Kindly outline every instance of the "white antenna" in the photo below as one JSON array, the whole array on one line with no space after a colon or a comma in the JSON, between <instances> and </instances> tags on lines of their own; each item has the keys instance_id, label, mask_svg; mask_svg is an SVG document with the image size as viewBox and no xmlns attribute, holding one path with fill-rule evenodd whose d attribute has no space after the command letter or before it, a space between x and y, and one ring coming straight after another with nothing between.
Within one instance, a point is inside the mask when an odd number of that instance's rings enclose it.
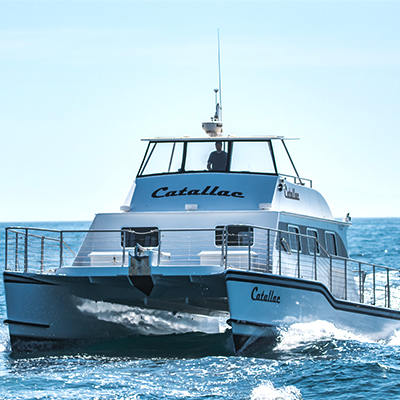
<instances>
[{"instance_id":1,"label":"white antenna","mask_svg":"<svg viewBox=\"0 0 400 400\"><path fill-rule=\"evenodd\" d=\"M218 60L219 78L219 97L220 119L222 122L222 99L221 94L222 96L221 85L221 72L220 53L220 43L219 32L219 28L218 31Z\"/></svg>"},{"instance_id":2,"label":"white antenna","mask_svg":"<svg viewBox=\"0 0 400 400\"><path fill-rule=\"evenodd\" d=\"M211 137L222 136L223 127L222 120L222 111L221 88L221 77L220 54L220 47L219 32L218 28L218 59L219 81L219 89L214 89L215 95L215 100L216 106L215 113L210 122L203 122L202 125L203 130ZM219 103L218 100L218 91L219 93Z\"/></svg>"}]
</instances>

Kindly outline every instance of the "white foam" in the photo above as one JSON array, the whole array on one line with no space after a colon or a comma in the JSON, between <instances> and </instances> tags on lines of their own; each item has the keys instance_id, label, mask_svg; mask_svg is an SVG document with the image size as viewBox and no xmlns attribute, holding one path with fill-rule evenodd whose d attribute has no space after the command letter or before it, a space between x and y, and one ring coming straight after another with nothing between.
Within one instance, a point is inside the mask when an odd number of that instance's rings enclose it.
<instances>
[{"instance_id":1,"label":"white foam","mask_svg":"<svg viewBox=\"0 0 400 400\"><path fill-rule=\"evenodd\" d=\"M263 383L252 391L251 400L294 400L298 400L302 399L301 392L296 387L292 386L285 386L281 388L275 388L271 380Z\"/></svg>"},{"instance_id":2,"label":"white foam","mask_svg":"<svg viewBox=\"0 0 400 400\"><path fill-rule=\"evenodd\" d=\"M345 330L339 329L331 323L326 321L320 320L308 323L298 323L290 325L288 328L281 330L280 334L281 340L275 349L283 351L292 349L303 345L307 343L333 339L342 340L355 340L361 342L373 342L371 339L361 335L357 335Z\"/></svg>"},{"instance_id":3,"label":"white foam","mask_svg":"<svg viewBox=\"0 0 400 400\"><path fill-rule=\"evenodd\" d=\"M199 332L208 333L220 333L225 331L228 327L221 318L217 317L199 316L195 316L188 314L156 310L146 309L102 302L96 302L88 300L84 300L82 304L78 307L83 313L94 316L100 320L122 325L132 330L133 333L141 335L163 335L177 333Z\"/></svg>"},{"instance_id":4,"label":"white foam","mask_svg":"<svg viewBox=\"0 0 400 400\"><path fill-rule=\"evenodd\" d=\"M11 350L11 345L8 330L8 328L4 327L3 326L1 330L0 328L0 352L10 352Z\"/></svg>"},{"instance_id":5,"label":"white foam","mask_svg":"<svg viewBox=\"0 0 400 400\"><path fill-rule=\"evenodd\" d=\"M400 332L396 330L395 330L393 334L388 340L388 345L391 346L400 346Z\"/></svg>"}]
</instances>

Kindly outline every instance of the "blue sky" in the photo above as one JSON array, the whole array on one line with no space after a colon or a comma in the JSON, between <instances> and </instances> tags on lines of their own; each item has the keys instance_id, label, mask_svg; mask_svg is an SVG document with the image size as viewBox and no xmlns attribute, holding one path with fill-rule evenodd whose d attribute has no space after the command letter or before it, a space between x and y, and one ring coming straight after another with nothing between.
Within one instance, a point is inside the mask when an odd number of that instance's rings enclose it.
<instances>
[{"instance_id":1,"label":"blue sky","mask_svg":"<svg viewBox=\"0 0 400 400\"><path fill-rule=\"evenodd\" d=\"M260 135L269 134L297 137L301 140L288 144L300 175L313 180L313 186L326 197L335 216L340 217L349 212L355 217L400 217L399 153L400 103L400 2L370 1L160 1L45 1L0 1L0 127L1 173L0 221L91 220L96 212L118 211L128 192L141 160L144 147L139 138L153 136L202 135L201 122L209 119L214 110L214 88L218 86L217 49L217 29L220 29L224 134Z\"/></svg>"}]
</instances>

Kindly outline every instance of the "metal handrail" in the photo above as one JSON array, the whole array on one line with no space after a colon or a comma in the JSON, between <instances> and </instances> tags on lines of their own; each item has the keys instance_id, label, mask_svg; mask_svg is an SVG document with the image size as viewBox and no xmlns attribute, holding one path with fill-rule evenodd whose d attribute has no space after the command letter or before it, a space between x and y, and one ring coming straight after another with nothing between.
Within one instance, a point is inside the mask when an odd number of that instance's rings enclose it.
<instances>
[{"instance_id":1,"label":"metal handrail","mask_svg":"<svg viewBox=\"0 0 400 400\"><path fill-rule=\"evenodd\" d=\"M229 227L241 226L247 228L249 237L247 244L235 247L247 251L247 255L240 259L246 264L238 266L249 270L257 268L265 272L281 275L287 273L287 268L286 264L289 260L294 270L294 277L301 278L306 268L309 279L322 282L326 279L327 285L333 295L333 274L340 272L339 278L344 280L344 299L348 300L350 283L348 277L349 267L352 263L357 265L359 303L365 303L365 284L367 273L363 270L367 267L370 271L368 275L372 281L372 289L368 288L368 295L372 305L376 305L377 301L376 294L383 290L382 284L377 285L376 278L377 274L386 270L385 299L385 305L390 308L391 302L390 279L390 272L399 272L399 269L383 266L346 257L329 254L318 239L309 235L253 225L230 224L225 226L223 230L219 264L226 269L231 267L228 263L228 257L234 250L227 238L233 234L229 233ZM12 244L15 246L15 270L18 271L18 254L20 246L24 249L23 269L25 273L29 270L28 245L28 238L40 239L40 256L37 254L32 262L40 262L40 273L44 273L44 240L60 243L58 259L59 267L63 266L65 255L63 251L64 245L76 259L78 256L65 241L67 234L89 233L94 235L98 233L116 233L126 235L127 229L111 229L61 230L37 228L15 227L10 227L6 229L5 252L5 263L6 269L12 255ZM201 232L213 232L215 239L216 229L192 228L185 229L171 228L158 230L158 244L153 250L158 252L155 263L159 266L174 265L173 262L163 261L163 251L169 252L164 247L165 238L168 233L182 233L181 238L191 235L193 248L192 253L206 242L197 241L196 236L190 234ZM185 247L191 245L182 241L182 246L172 241L169 236L166 246L181 250L179 262L185 263ZM297 245L289 252L281 245L285 237L295 237ZM261 245L265 259L261 265L259 260L253 261L254 249ZM302 254L300 243L302 239L313 241L313 251L308 245L308 253ZM126 262L126 251L130 250L126 245L126 236L122 244L122 267ZM255 235L257 230L266 232L266 238L258 242ZM189 256L192 265L198 260L200 255L195 252L194 256ZM42 232L57 234L58 237L41 235ZM10 239L10 233L16 234L15 241L11 244ZM293 251L297 253L295 258L289 258ZM208 245L211 245L210 236L206 236ZM138 234L146 234L143 232L137 232L130 230ZM51 257L50 261L54 264L55 260ZM273 272L274 264L277 269ZM286 243L290 250L290 245Z\"/></svg>"},{"instance_id":2,"label":"metal handrail","mask_svg":"<svg viewBox=\"0 0 400 400\"><path fill-rule=\"evenodd\" d=\"M310 188L312 188L312 180L307 178L299 177L292 175L290 175L279 173L280 176L293 179L294 183L299 185L303 186L306 184L303 182L308 182ZM300 182L297 182L298 181Z\"/></svg>"},{"instance_id":3,"label":"metal handrail","mask_svg":"<svg viewBox=\"0 0 400 400\"><path fill-rule=\"evenodd\" d=\"M399 269L394 268L372 263L357 260L347 257L329 254L318 239L313 236L278 229L270 228L254 225L246 225L246 227L273 232L286 234L313 240L317 243L319 248L322 249L326 257L330 257L333 259L341 260L349 262L360 263L367 266L385 269L392 271L400 271ZM8 227L4 230L21 235L26 235L25 232L15 231L15 229L60 233L58 234L71 233L123 233L129 231L125 229L97 229L75 230L61 230L37 228L17 227ZM159 229L159 235L164 232L184 232L215 231L215 229L207 228L189 228L185 229L175 228ZM44 239L59 242L60 239L50 237L46 237ZM27 235L28 237L42 238L44 236L40 236L29 233ZM224 228L236 226L244 226L241 224L228 224ZM70 250L73 255L76 255L65 242L64 241L65 246ZM143 234L147 232L137 232L133 230L128 230L137 234ZM6 245L7 243L8 236L6 233ZM5 255L7 255L7 245L6 247Z\"/></svg>"},{"instance_id":4,"label":"metal handrail","mask_svg":"<svg viewBox=\"0 0 400 400\"><path fill-rule=\"evenodd\" d=\"M49 240L49 241L62 242L65 247L75 256L76 256L76 254L65 242L60 239L49 237L36 235L28 233L25 233L13 230L14 229L19 229L17 228L6 228L7 231L13 233L20 235L23 235L29 237L33 237L35 238ZM80 232L78 231L66 231L48 230L55 233L60 233L61 236L64 232ZM31 228L19 228L22 229L30 229L30 230L34 229L40 231L46 231L45 229ZM86 231L82 231L83 234ZM8 235L6 235L6 238L8 238Z\"/></svg>"}]
</instances>

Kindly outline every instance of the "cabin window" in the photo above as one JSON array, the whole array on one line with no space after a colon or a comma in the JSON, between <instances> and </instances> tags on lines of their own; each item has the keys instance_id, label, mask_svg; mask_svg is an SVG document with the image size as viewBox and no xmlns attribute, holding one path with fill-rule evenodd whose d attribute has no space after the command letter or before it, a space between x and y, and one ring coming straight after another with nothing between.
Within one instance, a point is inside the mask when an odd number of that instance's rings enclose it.
<instances>
[{"instance_id":1,"label":"cabin window","mask_svg":"<svg viewBox=\"0 0 400 400\"><path fill-rule=\"evenodd\" d=\"M182 163L183 143L179 142L163 142L159 143L152 143L148 149L147 156L139 173L141 175L146 175L166 173L180 172Z\"/></svg>"},{"instance_id":2,"label":"cabin window","mask_svg":"<svg viewBox=\"0 0 400 400\"><path fill-rule=\"evenodd\" d=\"M136 243L144 247L158 247L158 227L126 227L122 228L121 237L121 246L124 247L124 237L125 239L125 247L136 247Z\"/></svg>"},{"instance_id":3,"label":"cabin window","mask_svg":"<svg viewBox=\"0 0 400 400\"><path fill-rule=\"evenodd\" d=\"M318 231L314 229L308 228L307 228L306 232L308 236L310 236L313 238L307 238L308 250L309 254L313 255L316 254L320 254L319 245L318 241L317 243L318 237Z\"/></svg>"},{"instance_id":4,"label":"cabin window","mask_svg":"<svg viewBox=\"0 0 400 400\"><path fill-rule=\"evenodd\" d=\"M188 142L187 147L186 160L185 167L185 171L207 171L207 164L211 153L216 151L215 142L206 142L205 143L199 142ZM227 143L222 141L222 151L227 152ZM226 171L226 165L220 170Z\"/></svg>"},{"instance_id":5,"label":"cabin window","mask_svg":"<svg viewBox=\"0 0 400 400\"><path fill-rule=\"evenodd\" d=\"M290 159L286 148L285 147L284 142L279 140L273 141L273 150L278 171L277 172L281 174L285 174L289 176L297 176L297 174L292 163Z\"/></svg>"},{"instance_id":6,"label":"cabin window","mask_svg":"<svg viewBox=\"0 0 400 400\"><path fill-rule=\"evenodd\" d=\"M231 171L236 172L275 173L276 173L271 153L270 142L252 141L254 142L238 141L234 143L231 162Z\"/></svg>"},{"instance_id":7,"label":"cabin window","mask_svg":"<svg viewBox=\"0 0 400 400\"><path fill-rule=\"evenodd\" d=\"M228 238L228 246L252 246L254 242L253 229L252 227L244 226L227 226ZM215 244L218 246L222 246L223 242L224 226L217 226L215 230Z\"/></svg>"},{"instance_id":8,"label":"cabin window","mask_svg":"<svg viewBox=\"0 0 400 400\"><path fill-rule=\"evenodd\" d=\"M332 255L337 255L337 249L336 238L335 233L331 232L326 232L325 234L326 246L328 253Z\"/></svg>"},{"instance_id":9,"label":"cabin window","mask_svg":"<svg viewBox=\"0 0 400 400\"><path fill-rule=\"evenodd\" d=\"M291 225L288 226L289 238L289 244L290 248L293 252L297 252L299 250L301 253L301 242L299 234L300 232L299 227Z\"/></svg>"}]
</instances>

